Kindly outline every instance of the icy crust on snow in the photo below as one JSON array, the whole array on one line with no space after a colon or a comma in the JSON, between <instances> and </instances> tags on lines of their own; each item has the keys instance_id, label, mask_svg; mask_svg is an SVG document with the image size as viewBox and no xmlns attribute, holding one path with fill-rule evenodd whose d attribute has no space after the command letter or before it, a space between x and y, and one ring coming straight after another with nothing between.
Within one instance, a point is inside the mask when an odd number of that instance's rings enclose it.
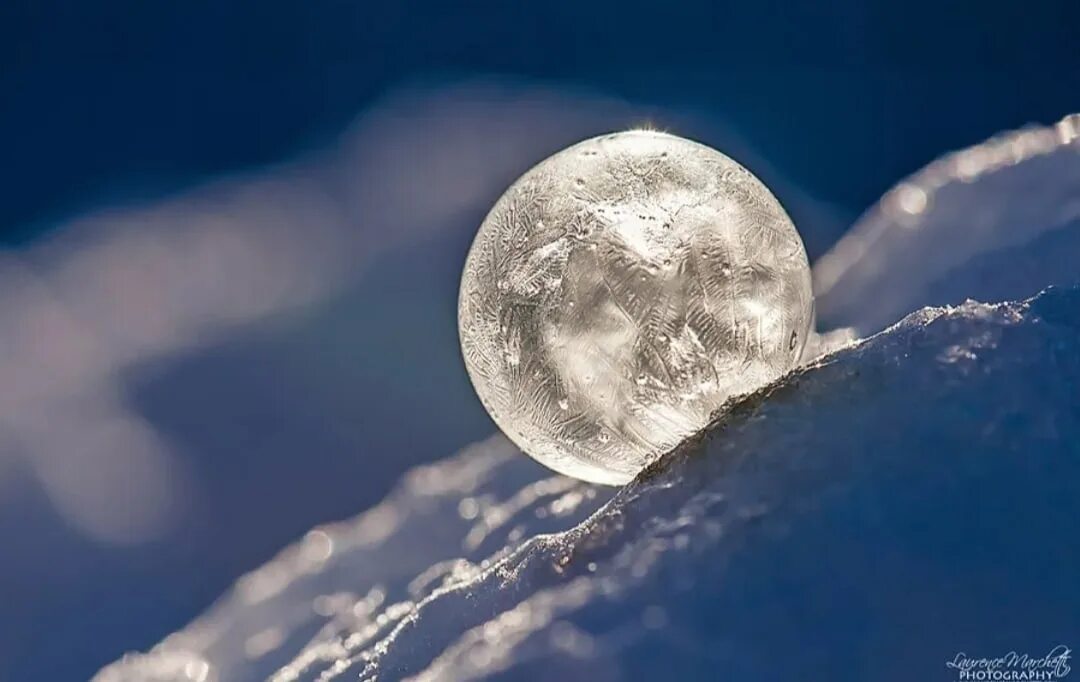
<instances>
[{"instance_id":1,"label":"icy crust on snow","mask_svg":"<svg viewBox=\"0 0 1080 682\"><path fill-rule=\"evenodd\" d=\"M930 305L958 304L970 297L982 301L1023 300L1050 285L1068 285L1076 281L1076 254L1080 253L1080 114L1073 114L1050 126L1034 126L1002 134L976 146L945 155L894 187L845 234L814 266L814 285L819 323L825 328L854 327L861 336L877 331L915 310Z\"/></svg>"},{"instance_id":2,"label":"icy crust on snow","mask_svg":"<svg viewBox=\"0 0 1080 682\"><path fill-rule=\"evenodd\" d=\"M412 474L386 502L351 521L313 531L270 563L244 578L210 612L147 654L130 656L99 673L97 680L377 680L696 679L933 679L959 650L974 654L1052 648L1080 630L1080 546L1073 540L1080 507L1074 484L1079 479L1080 289L1051 289L1026 302L921 309L889 329L740 402L698 439L674 451L618 492L549 476L498 436Z\"/></svg>"},{"instance_id":3,"label":"icy crust on snow","mask_svg":"<svg viewBox=\"0 0 1080 682\"><path fill-rule=\"evenodd\" d=\"M413 619L423 600L452 586L471 582L527 537L573 526L610 497L614 491L553 474L523 455L501 436L494 436L436 464L412 470L386 501L353 519L311 530L301 541L281 552L273 561L243 577L207 614L165 640L151 656L131 656L98 674L99 681L158 680L142 672L155 669L147 661L166 651L170 661L180 654L208 664L186 678L184 670L164 679L200 682L226 680L261 680L277 674L277 679L317 679L319 673L379 645L403 620Z\"/></svg>"}]
</instances>

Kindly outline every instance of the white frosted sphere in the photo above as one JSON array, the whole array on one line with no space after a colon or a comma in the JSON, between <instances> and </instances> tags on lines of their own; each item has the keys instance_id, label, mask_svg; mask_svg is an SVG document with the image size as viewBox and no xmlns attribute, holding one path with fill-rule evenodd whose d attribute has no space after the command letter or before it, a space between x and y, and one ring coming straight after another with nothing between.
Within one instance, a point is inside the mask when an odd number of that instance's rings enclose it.
<instances>
[{"instance_id":1,"label":"white frosted sphere","mask_svg":"<svg viewBox=\"0 0 1080 682\"><path fill-rule=\"evenodd\" d=\"M459 332L467 370L481 400L499 427L525 452L556 471L589 481L614 484L628 481L645 466L702 427L729 398L761 387L790 370L799 359L813 320L813 302L809 268L802 241L781 205L763 184L735 161L704 145L660 132L631 131L587 140L555 154L530 170L505 192L483 222L467 257L459 297Z\"/></svg>"}]
</instances>

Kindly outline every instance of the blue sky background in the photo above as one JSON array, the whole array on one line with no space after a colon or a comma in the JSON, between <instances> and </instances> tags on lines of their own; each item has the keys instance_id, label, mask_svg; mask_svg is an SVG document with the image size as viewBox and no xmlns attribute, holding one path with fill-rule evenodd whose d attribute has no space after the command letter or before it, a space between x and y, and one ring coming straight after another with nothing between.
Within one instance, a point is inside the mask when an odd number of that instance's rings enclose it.
<instances>
[{"instance_id":1,"label":"blue sky background","mask_svg":"<svg viewBox=\"0 0 1080 682\"><path fill-rule=\"evenodd\" d=\"M9 169L0 226L7 241L25 238L66 213L109 200L151 196L223 171L272 162L328 140L378 95L405 80L480 73L538 78L651 103L698 107L737 126L759 150L807 190L858 212L894 181L944 150L974 143L999 130L1038 120L1049 122L1077 105L1076 3L799 1L638 3L621 1L518 3L483 1L462 5L421 0L378 3L349 1L244 3L197 0L182 3L29 1L15 0L0 8L0 86L6 95L0 114Z\"/></svg>"}]
</instances>

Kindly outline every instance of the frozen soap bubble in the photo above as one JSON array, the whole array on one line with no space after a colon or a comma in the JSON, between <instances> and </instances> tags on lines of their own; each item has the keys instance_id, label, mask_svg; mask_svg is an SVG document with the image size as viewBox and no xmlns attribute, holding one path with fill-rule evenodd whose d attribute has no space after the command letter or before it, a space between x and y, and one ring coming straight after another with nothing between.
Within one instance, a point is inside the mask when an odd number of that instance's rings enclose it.
<instances>
[{"instance_id":1,"label":"frozen soap bubble","mask_svg":"<svg viewBox=\"0 0 1080 682\"><path fill-rule=\"evenodd\" d=\"M790 370L801 356L814 317L810 272L802 241L777 199L749 171L716 150L676 136L652 131L631 131L587 140L555 154L530 170L507 190L484 220L468 255L459 295L459 332L467 370L481 400L499 427L524 451L555 471L593 482L615 484L628 481L645 466L702 427L727 399L763 386Z\"/></svg>"}]
</instances>

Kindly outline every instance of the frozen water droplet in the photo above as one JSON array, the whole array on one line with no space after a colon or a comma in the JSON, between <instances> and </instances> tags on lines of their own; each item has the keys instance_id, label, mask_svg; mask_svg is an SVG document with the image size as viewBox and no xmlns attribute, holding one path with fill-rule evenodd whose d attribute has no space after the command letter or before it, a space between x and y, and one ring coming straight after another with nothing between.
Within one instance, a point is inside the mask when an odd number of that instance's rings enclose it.
<instances>
[{"instance_id":1,"label":"frozen water droplet","mask_svg":"<svg viewBox=\"0 0 1080 682\"><path fill-rule=\"evenodd\" d=\"M769 190L726 156L704 146L663 133L632 131L581 144L546 160L511 188L480 227L462 281L462 341L466 363L478 393L487 395L503 412L502 426L517 437L523 450L562 472L602 483L621 483L697 429L736 392L750 391L788 371L797 358L786 349L792 329L804 330L811 322L809 266L793 226ZM525 227L535 234L542 214L552 248L515 245ZM603 429L611 443L598 458L588 450L598 445L587 429ZM762 217L752 224L731 224L730 208ZM525 372L500 361L511 346ZM704 378L738 365L747 368L736 375ZM639 385L648 389L651 406L638 404ZM492 334L492 318L513 328ZM642 192L642 183L656 189L662 174L663 192ZM549 405L560 403L559 419L551 419ZM675 225L678 206L693 206ZM663 371L638 373L659 363L667 364ZM680 330L664 338L660 330ZM662 164L658 160L666 152L671 158Z\"/></svg>"}]
</instances>

